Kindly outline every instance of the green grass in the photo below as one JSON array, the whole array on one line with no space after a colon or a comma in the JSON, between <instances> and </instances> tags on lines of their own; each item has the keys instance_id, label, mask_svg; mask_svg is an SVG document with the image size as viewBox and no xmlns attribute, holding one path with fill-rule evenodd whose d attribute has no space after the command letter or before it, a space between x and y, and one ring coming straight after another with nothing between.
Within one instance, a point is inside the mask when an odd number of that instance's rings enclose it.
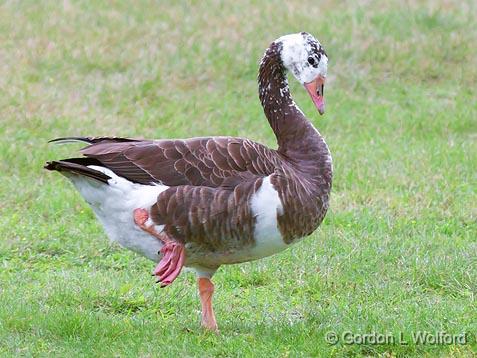
<instances>
[{"instance_id":1,"label":"green grass","mask_svg":"<svg viewBox=\"0 0 477 358\"><path fill-rule=\"evenodd\" d=\"M111 3L64 1L11 1L0 4L0 355L9 356L281 356L471 356L477 352L477 99L477 8L474 1L416 2L338 1L263 2L255 1L205 2L138 2L134 7L118 0ZM50 146L46 142L53 137L69 135L114 135L158 138L229 134L248 137L272 146L276 145L257 98L256 77L258 62L267 44L280 35L305 30L320 38L330 56L326 116L319 117L304 90L291 80L296 100L326 137L334 157L335 178L330 212L318 232L284 253L257 262L221 268L214 279L216 286L215 308L221 330L220 336L199 329L199 304L193 274L184 272L171 288L159 289L150 275L153 263L110 243L88 207L64 177L41 170L44 161L72 155L79 146ZM467 345L328 344L323 337L328 332L403 334L407 340L416 331L468 333Z\"/></svg>"}]
</instances>

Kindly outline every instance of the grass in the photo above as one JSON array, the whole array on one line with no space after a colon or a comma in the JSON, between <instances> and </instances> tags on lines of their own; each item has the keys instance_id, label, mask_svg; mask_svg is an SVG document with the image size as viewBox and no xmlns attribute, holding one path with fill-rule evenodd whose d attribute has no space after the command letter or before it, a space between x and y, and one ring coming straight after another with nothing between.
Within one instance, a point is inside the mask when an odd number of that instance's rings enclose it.
<instances>
[{"instance_id":1,"label":"grass","mask_svg":"<svg viewBox=\"0 0 477 358\"><path fill-rule=\"evenodd\" d=\"M231 2L140 2L133 6L119 0L109 3L66 0L62 2L7 1L0 4L0 183L0 355L7 356L322 356L473 356L477 351L477 208L477 84L476 6L474 1L384 2L369 1ZM309 30L321 40L330 56L326 115L319 118L305 92L291 80L296 100L326 137L334 157L335 173L331 209L319 231L284 253L257 262L221 268L216 277L215 307L222 333L218 336L199 330L199 304L193 275L185 272L171 288L160 290L150 277L152 263L105 240L105 235L90 210L66 179L41 169L46 160L72 155L78 146L50 146L46 142L53 137L69 135L113 135L158 138L229 134L247 137L275 146L275 141L258 102L255 78L260 57L270 41L285 33ZM410 344L327 344L324 335L332 330L340 337L346 332L403 335ZM417 331L467 333L466 345L414 344L410 336Z\"/></svg>"}]
</instances>

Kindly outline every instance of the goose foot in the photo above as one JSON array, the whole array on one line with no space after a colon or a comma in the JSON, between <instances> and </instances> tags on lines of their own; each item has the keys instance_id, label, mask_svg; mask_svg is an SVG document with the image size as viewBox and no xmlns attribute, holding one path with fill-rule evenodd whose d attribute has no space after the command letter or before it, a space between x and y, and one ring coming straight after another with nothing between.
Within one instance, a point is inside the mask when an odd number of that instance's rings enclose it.
<instances>
[{"instance_id":1,"label":"goose foot","mask_svg":"<svg viewBox=\"0 0 477 358\"><path fill-rule=\"evenodd\" d=\"M216 321L215 316L212 305L212 298L214 291L214 286L212 282L209 278L200 277L198 280L198 286L202 309L202 316L201 323L202 327L208 330L218 333L218 327Z\"/></svg>"},{"instance_id":2,"label":"goose foot","mask_svg":"<svg viewBox=\"0 0 477 358\"><path fill-rule=\"evenodd\" d=\"M180 273L185 261L185 249L183 245L175 241L167 234L163 232L158 233L155 229L153 224L147 225L149 217L148 211L144 209L139 208L134 210L134 223L146 232L155 237L163 243L163 246L160 251L163 256L154 271L154 275L158 277L157 283L161 282L161 288L170 285L177 277Z\"/></svg>"}]
</instances>

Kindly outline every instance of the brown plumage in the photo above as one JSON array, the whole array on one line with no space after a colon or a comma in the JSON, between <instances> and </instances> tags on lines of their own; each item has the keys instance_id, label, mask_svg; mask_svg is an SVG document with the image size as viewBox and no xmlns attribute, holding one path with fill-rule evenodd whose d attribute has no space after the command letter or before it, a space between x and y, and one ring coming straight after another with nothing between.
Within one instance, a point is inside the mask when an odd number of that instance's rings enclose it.
<instances>
[{"instance_id":1,"label":"brown plumage","mask_svg":"<svg viewBox=\"0 0 477 358\"><path fill-rule=\"evenodd\" d=\"M155 226L167 237L185 247L186 266L197 267L200 277L210 277L220 265L253 260L281 250L294 241L312 233L322 221L327 211L332 179L331 155L322 137L295 104L290 94L285 71L290 70L308 89L321 88L321 92L310 93L321 114L325 105L322 99L327 57L321 45L310 34L302 33L283 37L272 43L265 53L259 69L259 96L266 116L277 138L279 148L275 150L250 140L232 137L211 137L184 139L141 140L124 138L92 137L78 137L62 138L57 141L79 140L89 144L81 152L85 157L47 163L46 169L59 171L70 176L90 204L94 199L82 183L78 184L78 176L84 176L109 184L103 186L128 185L134 189L154 186L158 194L145 209ZM99 201L91 205L98 216L107 215L109 209ZM130 245L125 238L118 238L120 242ZM115 212L109 212L114 218Z\"/></svg>"}]
</instances>

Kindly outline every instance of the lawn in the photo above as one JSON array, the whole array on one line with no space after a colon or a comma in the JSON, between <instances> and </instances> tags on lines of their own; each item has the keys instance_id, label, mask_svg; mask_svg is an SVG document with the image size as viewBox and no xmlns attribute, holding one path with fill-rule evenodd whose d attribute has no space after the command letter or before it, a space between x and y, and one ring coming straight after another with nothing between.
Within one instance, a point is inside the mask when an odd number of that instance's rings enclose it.
<instances>
[{"instance_id":1,"label":"lawn","mask_svg":"<svg viewBox=\"0 0 477 358\"><path fill-rule=\"evenodd\" d=\"M477 353L477 8L475 1L432 1L425 2L338 1L262 2L257 1L167 2L141 1L132 6L125 2L69 1L5 1L0 6L0 356L199 356L275 356L440 356L469 357ZM155 138L231 135L247 137L275 147L275 140L258 102L256 78L260 58L269 43L282 34L308 30L324 44L330 59L326 91L327 113L320 118L304 90L290 79L296 101L325 137L333 154L335 174L330 210L323 224L313 235L281 254L255 262L221 268L214 278L216 286L215 307L221 334L206 333L199 328L199 302L193 273L184 272L172 286L161 290L150 275L155 264L110 242L83 199L62 176L41 169L45 161L74 155L79 145L53 146L47 140L66 135L110 135ZM411 341L416 332L466 334L464 344L421 344ZM361 342L347 344L342 338L374 333L404 338L409 344ZM325 341L331 331L341 339L335 346Z\"/></svg>"}]
</instances>

